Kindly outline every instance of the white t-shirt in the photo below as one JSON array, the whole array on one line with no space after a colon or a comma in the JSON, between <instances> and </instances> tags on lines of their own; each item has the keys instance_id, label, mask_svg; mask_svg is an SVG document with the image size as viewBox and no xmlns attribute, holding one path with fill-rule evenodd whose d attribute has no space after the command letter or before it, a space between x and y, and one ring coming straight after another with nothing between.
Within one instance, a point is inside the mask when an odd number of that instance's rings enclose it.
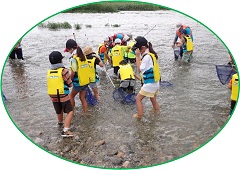
<instances>
[{"instance_id":1,"label":"white t-shirt","mask_svg":"<svg viewBox=\"0 0 240 170\"><path fill-rule=\"evenodd\" d=\"M77 69L78 67L76 59L72 57L70 61L70 68L75 72L77 72ZM76 50L74 50L72 54L72 56L76 54Z\"/></svg>"},{"instance_id":2,"label":"white t-shirt","mask_svg":"<svg viewBox=\"0 0 240 170\"><path fill-rule=\"evenodd\" d=\"M150 69L151 68L153 68L153 62L151 56L149 55L150 54L144 55L150 51L146 50L141 56L141 57L144 56L144 58L143 58L140 66L140 70L142 74L146 71ZM140 88L143 90L147 92L154 93L159 89L159 82L154 82L156 83L152 83L142 84L144 85Z\"/></svg>"}]
</instances>

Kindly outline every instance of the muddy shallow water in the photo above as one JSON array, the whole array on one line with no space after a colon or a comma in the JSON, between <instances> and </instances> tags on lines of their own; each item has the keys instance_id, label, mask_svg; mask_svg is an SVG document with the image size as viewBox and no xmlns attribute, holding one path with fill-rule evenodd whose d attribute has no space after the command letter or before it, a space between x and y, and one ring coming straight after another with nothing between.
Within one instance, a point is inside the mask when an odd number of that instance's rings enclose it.
<instances>
[{"instance_id":1,"label":"muddy shallow water","mask_svg":"<svg viewBox=\"0 0 240 170\"><path fill-rule=\"evenodd\" d=\"M22 44L25 61L6 62L2 79L2 85L3 91L7 98L6 108L15 125L31 140L41 147L62 158L90 166L107 167L134 167L155 165L178 158L196 149L204 144L210 139L221 129L228 119L230 100L230 91L218 81L215 64L226 64L229 59L226 47L210 31L193 20L173 11L155 11L153 12L123 12L108 14L60 14L49 19L49 21L62 22L67 21L72 25L78 23L83 25L81 30L61 30L53 31L36 27L29 32L22 40ZM104 73L100 72L101 81L98 87L101 97L101 101L96 107L89 107L89 116L85 118L82 114L80 101L76 98L76 109L72 124L75 137L71 139L63 139L60 135L60 130L57 125L57 119L51 102L47 94L46 81L46 73L50 65L47 57L51 51L56 50L63 52L66 40L73 37L71 33L75 33L77 41L81 47L92 45L95 50L105 37L117 32L132 33L133 37L147 33L155 25L157 26L145 36L152 44L159 57L159 63L161 68L162 80L172 82L174 87L161 87L157 99L160 106L160 114L156 115L152 113L152 107L149 99L144 99L144 119L138 123L132 116L137 111L135 105L124 105L113 100L112 95L114 88ZM175 24L180 21L191 26L194 36L194 58L190 65L181 66L175 61L171 47L175 31ZM68 54L65 54L64 63L69 66ZM118 23L120 27L110 27ZM110 68L107 73L113 74ZM138 82L137 91L140 87L140 82ZM91 28L84 27L92 24ZM148 23L144 23L147 18Z\"/></svg>"}]
</instances>

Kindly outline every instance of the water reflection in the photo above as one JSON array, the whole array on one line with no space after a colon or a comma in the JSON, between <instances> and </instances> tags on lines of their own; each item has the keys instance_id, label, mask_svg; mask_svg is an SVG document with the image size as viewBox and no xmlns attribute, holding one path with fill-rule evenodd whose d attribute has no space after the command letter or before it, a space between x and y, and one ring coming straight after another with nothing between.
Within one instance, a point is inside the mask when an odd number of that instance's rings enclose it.
<instances>
[{"instance_id":1,"label":"water reflection","mask_svg":"<svg viewBox=\"0 0 240 170\"><path fill-rule=\"evenodd\" d=\"M27 73L25 69L25 64L22 62L13 60L9 60L9 64L11 72L11 74L10 74L12 78L11 81L13 82L11 82L15 91L15 96L13 97L17 97L19 99L23 99L28 97L28 86L27 77Z\"/></svg>"}]
</instances>

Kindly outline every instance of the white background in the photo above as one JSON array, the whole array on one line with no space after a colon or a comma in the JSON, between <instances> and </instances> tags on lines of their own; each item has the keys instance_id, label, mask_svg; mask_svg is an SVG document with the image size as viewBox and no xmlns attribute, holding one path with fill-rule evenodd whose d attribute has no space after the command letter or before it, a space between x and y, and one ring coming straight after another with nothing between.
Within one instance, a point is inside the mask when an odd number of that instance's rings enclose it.
<instances>
[{"instance_id":1,"label":"white background","mask_svg":"<svg viewBox=\"0 0 240 170\"><path fill-rule=\"evenodd\" d=\"M0 57L0 68L2 68L10 50L19 39L30 29L35 25L44 19L58 12L74 6L86 3L93 2L92 0L43 0L35 1L22 0L18 1L14 0L8 0L1 3L0 10L0 20L1 24L0 29L1 44ZM53 169L64 170L69 169L73 170L78 169L93 169L66 161L49 154L32 143L16 128L8 116L2 103L0 105L0 116L0 169L23 169L27 170L36 169ZM240 37L238 23L239 25L239 7L236 0L221 1L201 0L160 0L156 1L152 0L146 0L146 1L172 8L189 15L207 26L217 34L227 46L232 53L238 64L240 59L239 43ZM240 123L239 108L238 106L229 122L221 132L210 142L202 148L191 154L183 158L176 161L155 167L147 168L149 169L174 170L178 169L191 170L200 170L207 169L224 170L229 169L234 170L239 169L240 165L239 157L240 149Z\"/></svg>"}]
</instances>

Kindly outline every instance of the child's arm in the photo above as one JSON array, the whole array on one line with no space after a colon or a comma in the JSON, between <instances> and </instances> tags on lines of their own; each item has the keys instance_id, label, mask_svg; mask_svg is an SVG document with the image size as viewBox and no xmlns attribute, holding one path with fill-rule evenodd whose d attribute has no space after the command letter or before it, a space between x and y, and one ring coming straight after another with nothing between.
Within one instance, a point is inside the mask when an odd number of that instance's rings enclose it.
<instances>
[{"instance_id":1,"label":"child's arm","mask_svg":"<svg viewBox=\"0 0 240 170\"><path fill-rule=\"evenodd\" d=\"M141 77L139 75L135 74L133 75L139 80L141 80Z\"/></svg>"},{"instance_id":2,"label":"child's arm","mask_svg":"<svg viewBox=\"0 0 240 170\"><path fill-rule=\"evenodd\" d=\"M72 87L72 80L68 69L64 68L66 69L63 69L62 73L63 79L66 83L68 87Z\"/></svg>"},{"instance_id":3,"label":"child's arm","mask_svg":"<svg viewBox=\"0 0 240 170\"><path fill-rule=\"evenodd\" d=\"M228 88L231 90L232 90L232 78L228 84Z\"/></svg>"}]
</instances>

